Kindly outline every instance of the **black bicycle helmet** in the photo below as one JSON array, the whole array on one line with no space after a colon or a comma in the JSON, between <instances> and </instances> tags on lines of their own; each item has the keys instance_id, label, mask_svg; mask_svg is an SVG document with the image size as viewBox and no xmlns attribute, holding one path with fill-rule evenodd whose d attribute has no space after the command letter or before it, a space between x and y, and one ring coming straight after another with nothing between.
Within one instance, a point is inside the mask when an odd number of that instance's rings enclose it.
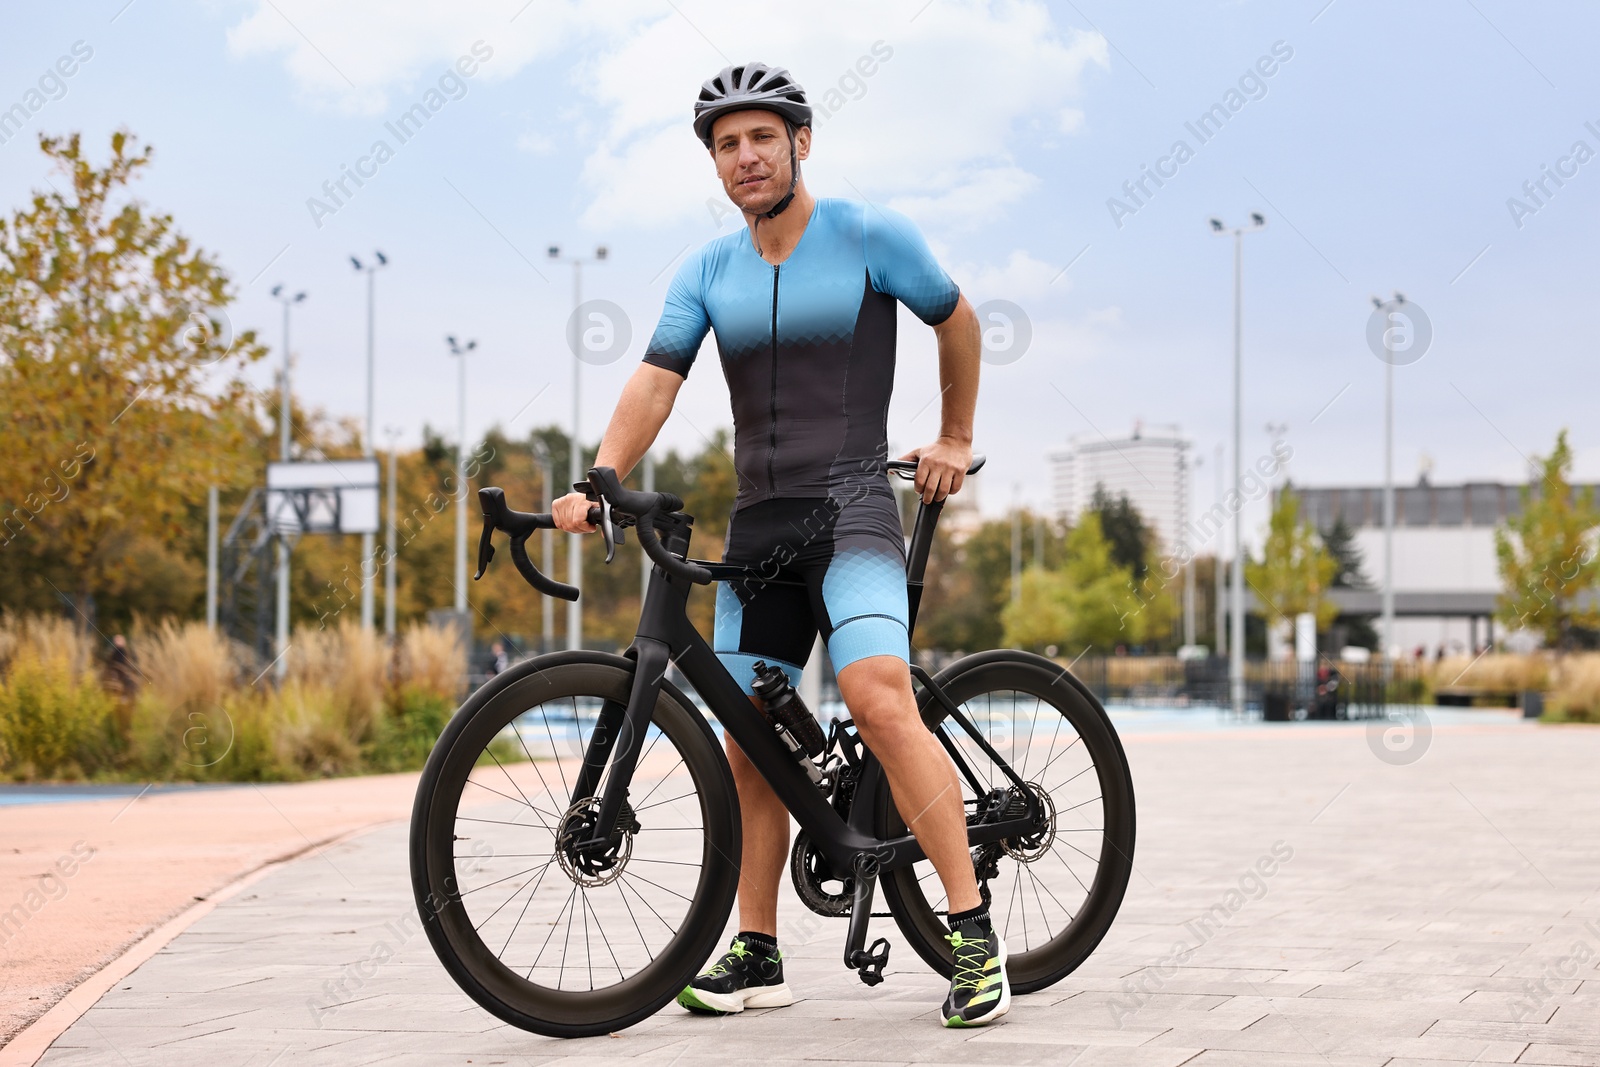
<instances>
[{"instance_id":1,"label":"black bicycle helmet","mask_svg":"<svg viewBox=\"0 0 1600 1067\"><path fill-rule=\"evenodd\" d=\"M717 118L735 111L760 109L775 112L785 119L790 144L791 180L787 194L769 211L762 213L761 218L772 218L784 211L793 200L798 179L799 161L796 153L795 130L799 127L811 127L812 113L803 89L784 68L754 62L725 68L717 75L704 83L694 107L694 131L709 150L712 146L712 127Z\"/></svg>"}]
</instances>

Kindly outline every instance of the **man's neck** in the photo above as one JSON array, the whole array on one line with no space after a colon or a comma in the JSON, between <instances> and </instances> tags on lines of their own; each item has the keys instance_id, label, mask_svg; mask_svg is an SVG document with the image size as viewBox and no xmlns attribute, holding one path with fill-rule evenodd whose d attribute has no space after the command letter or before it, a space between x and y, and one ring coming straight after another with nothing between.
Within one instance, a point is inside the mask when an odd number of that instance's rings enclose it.
<instances>
[{"instance_id":1,"label":"man's neck","mask_svg":"<svg viewBox=\"0 0 1600 1067\"><path fill-rule=\"evenodd\" d=\"M796 186L793 199L785 210L774 218L763 218L758 215L746 214L745 218L750 234L753 248L769 263L780 264L791 254L803 235L815 205L815 198L810 195L802 179Z\"/></svg>"}]
</instances>

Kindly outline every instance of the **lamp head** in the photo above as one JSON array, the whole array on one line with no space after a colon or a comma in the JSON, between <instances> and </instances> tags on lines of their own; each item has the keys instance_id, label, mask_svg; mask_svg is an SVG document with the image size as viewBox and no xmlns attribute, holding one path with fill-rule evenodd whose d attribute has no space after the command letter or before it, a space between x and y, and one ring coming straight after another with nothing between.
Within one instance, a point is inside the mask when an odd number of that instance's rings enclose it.
<instances>
[{"instance_id":1,"label":"lamp head","mask_svg":"<svg viewBox=\"0 0 1600 1067\"><path fill-rule=\"evenodd\" d=\"M1251 215L1252 224L1256 227L1264 227L1266 222L1264 216L1258 212L1252 212Z\"/></svg>"},{"instance_id":2,"label":"lamp head","mask_svg":"<svg viewBox=\"0 0 1600 1067\"><path fill-rule=\"evenodd\" d=\"M550 245L547 250L549 259L558 259L560 255L560 245Z\"/></svg>"},{"instance_id":3,"label":"lamp head","mask_svg":"<svg viewBox=\"0 0 1600 1067\"><path fill-rule=\"evenodd\" d=\"M1213 217L1208 220L1211 227L1214 232L1221 233L1224 229L1224 225L1220 219Z\"/></svg>"},{"instance_id":4,"label":"lamp head","mask_svg":"<svg viewBox=\"0 0 1600 1067\"><path fill-rule=\"evenodd\" d=\"M606 246L602 245L597 247L595 257L597 261L605 261L608 254L608 250Z\"/></svg>"},{"instance_id":5,"label":"lamp head","mask_svg":"<svg viewBox=\"0 0 1600 1067\"><path fill-rule=\"evenodd\" d=\"M281 294L284 287L281 283L273 286L269 293L276 298Z\"/></svg>"},{"instance_id":6,"label":"lamp head","mask_svg":"<svg viewBox=\"0 0 1600 1067\"><path fill-rule=\"evenodd\" d=\"M360 272L363 268L361 261L353 255L349 257L354 269Z\"/></svg>"},{"instance_id":7,"label":"lamp head","mask_svg":"<svg viewBox=\"0 0 1600 1067\"><path fill-rule=\"evenodd\" d=\"M387 266L387 257L380 251L375 251L374 254L379 266Z\"/></svg>"}]
</instances>

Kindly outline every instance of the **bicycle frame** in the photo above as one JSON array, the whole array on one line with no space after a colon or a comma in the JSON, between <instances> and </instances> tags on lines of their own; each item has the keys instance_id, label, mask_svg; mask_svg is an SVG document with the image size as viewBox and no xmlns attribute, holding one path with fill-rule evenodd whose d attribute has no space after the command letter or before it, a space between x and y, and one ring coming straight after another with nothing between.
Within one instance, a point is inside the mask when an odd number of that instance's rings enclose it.
<instances>
[{"instance_id":1,"label":"bicycle frame","mask_svg":"<svg viewBox=\"0 0 1600 1067\"><path fill-rule=\"evenodd\" d=\"M604 850L621 811L669 662L676 665L835 869L853 872L855 886L845 964L862 969L865 939L877 872L903 868L927 857L912 834L882 840L876 836L877 802L884 773L878 760L867 749L847 822L810 780L742 686L736 682L686 615L690 581L669 576L658 566L651 570L636 637L624 654L637 664L627 706L607 701L594 728L570 799L574 802L591 797L608 762L613 770L604 788L593 837L576 848ZM984 791L939 724L952 717L1027 797L1027 811L1021 816L968 827L969 846L999 841L1034 831L1042 814L1032 792L923 670L911 668L922 689L918 699L924 719L980 795ZM921 504L908 556L909 621L914 625L932 531L942 504ZM686 559L692 520L674 514L657 518L656 528L667 551ZM747 568L695 560L722 581L748 576Z\"/></svg>"}]
</instances>

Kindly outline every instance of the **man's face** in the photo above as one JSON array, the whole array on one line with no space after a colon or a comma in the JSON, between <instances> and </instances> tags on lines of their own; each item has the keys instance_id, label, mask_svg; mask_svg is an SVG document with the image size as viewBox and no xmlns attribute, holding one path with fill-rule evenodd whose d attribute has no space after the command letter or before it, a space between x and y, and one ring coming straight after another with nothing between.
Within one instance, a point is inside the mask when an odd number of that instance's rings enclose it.
<instances>
[{"instance_id":1,"label":"man's face","mask_svg":"<svg viewBox=\"0 0 1600 1067\"><path fill-rule=\"evenodd\" d=\"M757 214L770 210L788 191L791 174L787 128L781 116L771 111L744 110L718 118L712 128L713 137L711 150L719 176L730 199L742 211ZM801 161L808 157L810 129L802 126L796 133L796 150Z\"/></svg>"}]
</instances>

